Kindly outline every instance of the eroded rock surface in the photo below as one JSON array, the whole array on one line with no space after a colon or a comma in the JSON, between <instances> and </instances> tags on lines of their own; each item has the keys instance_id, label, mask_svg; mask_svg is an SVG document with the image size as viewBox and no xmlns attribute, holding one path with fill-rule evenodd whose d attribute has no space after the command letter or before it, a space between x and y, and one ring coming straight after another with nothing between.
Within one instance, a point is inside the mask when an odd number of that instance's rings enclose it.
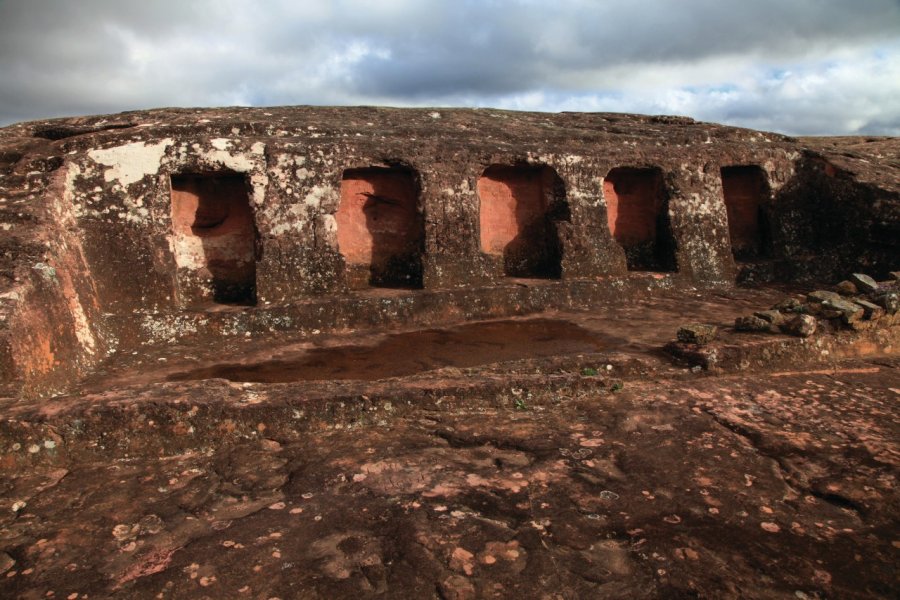
<instances>
[{"instance_id":1,"label":"eroded rock surface","mask_svg":"<svg viewBox=\"0 0 900 600\"><path fill-rule=\"evenodd\" d=\"M415 412L379 425L324 431L297 439L272 439L264 429L256 439L168 457L76 462L63 469L46 467L4 478L0 536L15 562L0 580L4 597L86 594L90 597L407 597L645 598L689 596L747 598L796 597L896 597L898 435L896 413L900 381L896 359L846 363L825 372L780 372L761 379L745 375L657 384L629 382L615 392L602 383L560 399L524 395L519 408ZM26 503L17 513L7 509L15 501Z\"/></svg>"},{"instance_id":2,"label":"eroded rock surface","mask_svg":"<svg viewBox=\"0 0 900 600\"><path fill-rule=\"evenodd\" d=\"M10 395L46 396L64 391L110 356L157 344L189 339L208 342L230 336L381 326L404 321L438 324L559 309L586 309L600 301L663 289L726 288L737 282L826 281L858 271L884 279L899 252L900 192L896 139L800 139L677 118L611 114L537 114L490 110L285 107L266 109L167 109L16 124L0 131L0 383ZM506 289L512 275L549 284L525 295ZM387 291L405 287L410 293L390 296Z\"/></svg>"},{"instance_id":3,"label":"eroded rock surface","mask_svg":"<svg viewBox=\"0 0 900 600\"><path fill-rule=\"evenodd\" d=\"M264 109L170 109L18 124L0 130L0 594L12 598L752 598L897 598L898 467L900 170L896 139L798 139L677 118L603 114L538 114L497 111L295 107Z\"/></svg>"}]
</instances>

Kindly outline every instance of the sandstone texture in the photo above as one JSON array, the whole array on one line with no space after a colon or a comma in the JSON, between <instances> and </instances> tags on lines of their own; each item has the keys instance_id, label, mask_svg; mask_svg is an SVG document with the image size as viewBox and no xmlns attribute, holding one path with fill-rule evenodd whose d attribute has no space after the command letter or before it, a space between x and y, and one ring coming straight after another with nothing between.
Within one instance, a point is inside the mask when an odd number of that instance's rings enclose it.
<instances>
[{"instance_id":1,"label":"sandstone texture","mask_svg":"<svg viewBox=\"0 0 900 600\"><path fill-rule=\"evenodd\" d=\"M706 344L714 340L717 334L717 329L715 326L703 324L691 324L680 327L676 335L678 340L685 343Z\"/></svg>"},{"instance_id":2,"label":"sandstone texture","mask_svg":"<svg viewBox=\"0 0 900 600\"><path fill-rule=\"evenodd\" d=\"M899 251L897 141L890 139L798 139L669 117L563 113L557 115L481 110L419 110L299 107L263 109L169 109L19 124L0 130L0 204L3 247L0 286L0 372L4 383L33 396L60 392L110 355L161 341L301 329L336 329L396 320L392 312L327 300L353 290L408 288L440 296L443 290L491 288L517 277L551 279L566 288L593 285L588 300L629 287L726 287L738 282L826 280L857 271L884 279ZM438 301L449 314L422 317L434 321L512 314L526 309L500 305L482 311ZM256 307L224 317L202 314L209 303ZM590 305L573 298L567 306Z\"/></svg>"},{"instance_id":3,"label":"sandstone texture","mask_svg":"<svg viewBox=\"0 0 900 600\"><path fill-rule=\"evenodd\" d=\"M795 138L665 116L518 113L494 110L285 107L280 108L170 109L22 123L0 130L0 598L897 598L900 424L900 140L889 138Z\"/></svg>"}]
</instances>

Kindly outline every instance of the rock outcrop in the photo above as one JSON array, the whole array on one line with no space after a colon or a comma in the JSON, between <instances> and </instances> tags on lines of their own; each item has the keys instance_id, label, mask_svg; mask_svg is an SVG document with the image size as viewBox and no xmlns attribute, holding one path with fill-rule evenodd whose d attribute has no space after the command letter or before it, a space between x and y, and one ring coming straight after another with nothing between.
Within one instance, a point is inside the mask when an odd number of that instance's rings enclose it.
<instances>
[{"instance_id":1,"label":"rock outcrop","mask_svg":"<svg viewBox=\"0 0 900 600\"><path fill-rule=\"evenodd\" d=\"M590 308L596 300L662 289L728 287L738 282L832 280L836 275L858 271L885 278L899 250L900 181L896 139L799 139L678 118L603 114L544 114L481 110L293 107L264 109L168 109L17 124L0 130L0 384L7 394L47 395L64 389L114 352L130 352L145 345L287 331L326 330L401 322L432 323L526 313L551 308Z\"/></svg>"}]
</instances>

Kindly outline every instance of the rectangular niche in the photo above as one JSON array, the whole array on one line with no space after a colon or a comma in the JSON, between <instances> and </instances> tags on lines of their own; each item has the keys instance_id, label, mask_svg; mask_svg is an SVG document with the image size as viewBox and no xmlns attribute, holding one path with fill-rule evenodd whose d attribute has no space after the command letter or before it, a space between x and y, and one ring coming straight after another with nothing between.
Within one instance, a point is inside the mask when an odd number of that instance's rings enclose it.
<instances>
[{"instance_id":1,"label":"rectangular niche","mask_svg":"<svg viewBox=\"0 0 900 600\"><path fill-rule=\"evenodd\" d=\"M405 168L371 167L345 170L341 184L340 202L336 215L338 248L348 266L351 287L358 287L357 282L375 287L422 288L422 256L424 249L424 220L419 204L418 181L415 172Z\"/></svg>"},{"instance_id":2,"label":"rectangular niche","mask_svg":"<svg viewBox=\"0 0 900 600\"><path fill-rule=\"evenodd\" d=\"M257 232L249 197L246 177L235 174L184 174L171 176L171 212L174 235L174 252L178 273L178 285L181 301L189 303L213 301L217 303L251 305L256 303L256 272Z\"/></svg>"},{"instance_id":3,"label":"rectangular niche","mask_svg":"<svg viewBox=\"0 0 900 600\"><path fill-rule=\"evenodd\" d=\"M492 165L487 168L477 182L477 190L480 206L480 244L482 252L503 258L505 276L540 278L559 278L561 273L560 246L552 216L555 209L565 205L565 187L557 173L550 167Z\"/></svg>"},{"instance_id":4,"label":"rectangular niche","mask_svg":"<svg viewBox=\"0 0 900 600\"><path fill-rule=\"evenodd\" d=\"M766 205L770 196L770 190L765 172L758 166L730 166L721 168L721 178L732 250L735 260L746 261L769 256L769 225Z\"/></svg>"},{"instance_id":5,"label":"rectangular niche","mask_svg":"<svg viewBox=\"0 0 900 600\"><path fill-rule=\"evenodd\" d=\"M676 271L675 244L668 213L668 198L661 169L657 168L640 168L621 167L610 170L603 183L603 193L606 201L608 223L611 234L624 250L628 269L634 271Z\"/></svg>"}]
</instances>

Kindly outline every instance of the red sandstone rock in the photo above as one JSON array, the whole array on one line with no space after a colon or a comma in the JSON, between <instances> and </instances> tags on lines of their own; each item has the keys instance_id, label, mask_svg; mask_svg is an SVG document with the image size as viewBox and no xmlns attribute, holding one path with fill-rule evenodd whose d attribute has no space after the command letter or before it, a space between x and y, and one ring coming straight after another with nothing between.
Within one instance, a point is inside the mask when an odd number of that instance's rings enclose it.
<instances>
[{"instance_id":1,"label":"red sandstone rock","mask_svg":"<svg viewBox=\"0 0 900 600\"><path fill-rule=\"evenodd\" d=\"M0 130L0 503L0 597L528 597L774 597L788 595L895 597L896 409L898 328L896 283L885 282L873 301L889 314L845 328L824 319L814 342L777 334L778 313L758 312L770 336L743 335L726 326L735 318L863 269L882 279L896 266L899 190L896 139L798 139L675 118L601 114L536 114L481 110L406 110L362 108L272 108L151 111L20 124ZM781 330L808 336L818 321L803 309L840 317L833 293L813 293L809 303L779 302ZM669 341L674 324L698 318L718 327L719 336L703 345Z\"/></svg>"},{"instance_id":2,"label":"red sandstone rock","mask_svg":"<svg viewBox=\"0 0 900 600\"><path fill-rule=\"evenodd\" d=\"M418 287L441 296L450 288L495 289L507 276L552 277L571 290L604 280L637 287L630 270L649 270L660 287L728 287L735 281L820 279L870 264L878 276L887 273L896 254L896 194L899 186L896 166L877 157L891 155L894 140L796 139L681 119L607 114L537 114L482 110L444 110L438 120L429 111L361 108L280 108L258 109L159 110L18 124L0 130L0 213L4 253L0 257L0 371L4 385L34 395L63 390L116 351L129 352L146 344L196 337L214 339L223 329L195 310L205 304L256 306L228 331L294 330L316 313L318 329L376 318L329 301L330 295L362 287ZM292 307L311 302L322 308L274 315L268 307ZM495 316L523 310L512 303L494 308ZM197 227L191 222L192 203L203 204ZM588 295L603 296L612 287L599 283ZM537 299L531 310L553 308L553 302ZM229 224L214 225L226 211Z\"/></svg>"},{"instance_id":3,"label":"red sandstone rock","mask_svg":"<svg viewBox=\"0 0 900 600\"><path fill-rule=\"evenodd\" d=\"M207 301L247 303L255 304L256 260L257 234L247 192L247 182L241 176L174 176L171 182L173 245L177 268L194 272L194 278L182 278L178 290L181 301L186 303Z\"/></svg>"},{"instance_id":4,"label":"red sandstone rock","mask_svg":"<svg viewBox=\"0 0 900 600\"><path fill-rule=\"evenodd\" d=\"M559 242L550 210L555 203L566 201L553 196L563 188L559 178L551 168L490 166L478 180L477 187L479 205L480 245L484 253L502 258L504 275L530 277L558 277L560 270Z\"/></svg>"},{"instance_id":5,"label":"red sandstone rock","mask_svg":"<svg viewBox=\"0 0 900 600\"><path fill-rule=\"evenodd\" d=\"M732 248L736 258L743 259L759 257L769 253L767 237L772 236L768 216L770 210L771 194L765 173L760 166L745 166L723 167L722 172L723 195L728 217L729 232Z\"/></svg>"},{"instance_id":6,"label":"red sandstone rock","mask_svg":"<svg viewBox=\"0 0 900 600\"><path fill-rule=\"evenodd\" d=\"M618 243L622 245L628 259L628 269L633 270L672 270L675 262L673 241L669 223L667 194L664 186L662 172L658 169L615 168L609 172L604 181L604 194L607 204L607 216L610 232Z\"/></svg>"},{"instance_id":7,"label":"red sandstone rock","mask_svg":"<svg viewBox=\"0 0 900 600\"><path fill-rule=\"evenodd\" d=\"M351 287L365 287L371 284L416 287L421 285L421 258L424 233L417 184L412 172L406 169L369 168L346 170L343 175L340 190L340 202L335 217L338 247L349 269L361 267L363 275L358 282L351 283Z\"/></svg>"}]
</instances>

